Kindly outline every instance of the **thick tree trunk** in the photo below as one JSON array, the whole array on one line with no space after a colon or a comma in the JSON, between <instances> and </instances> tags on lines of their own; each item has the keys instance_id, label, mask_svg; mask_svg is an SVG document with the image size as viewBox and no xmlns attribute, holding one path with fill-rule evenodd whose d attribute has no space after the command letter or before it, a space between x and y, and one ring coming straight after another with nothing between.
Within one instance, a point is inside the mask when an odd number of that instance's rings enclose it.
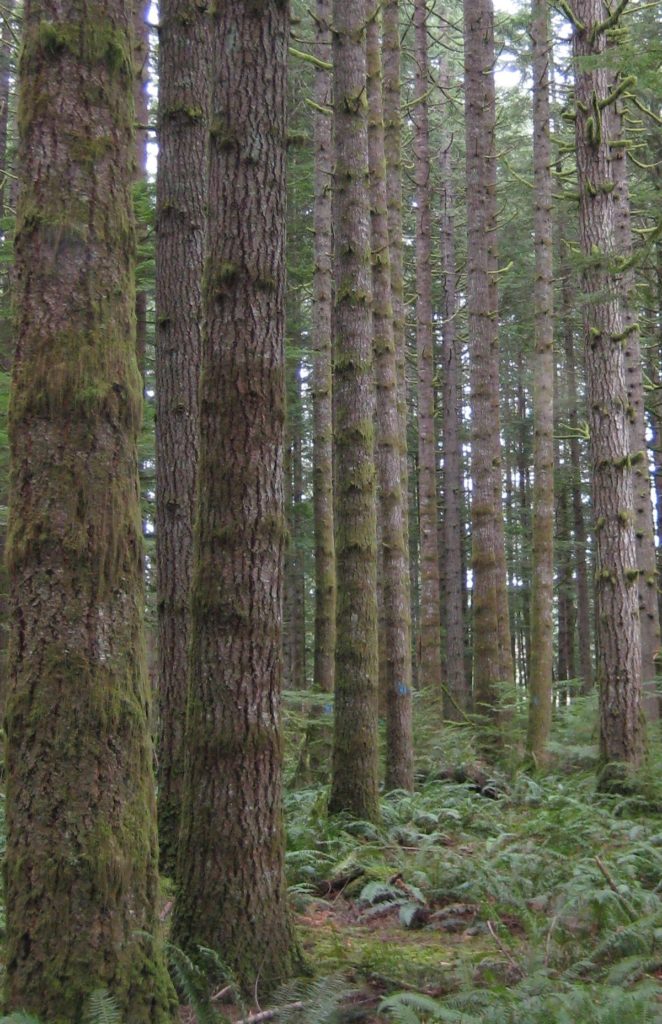
<instances>
[{"instance_id":1,"label":"thick tree trunk","mask_svg":"<svg viewBox=\"0 0 662 1024\"><path fill-rule=\"evenodd\" d=\"M646 457L638 459L633 466L634 516L638 577L638 599L641 640L641 674L644 706L647 717L651 722L659 719L659 704L656 692L656 656L660 649L660 624L657 595L657 572L651 488L648 460L640 331L635 306L635 272L630 266L621 276L623 329L627 332L624 344L625 372L631 452L642 452ZM623 139L621 99L609 105L607 123L609 132L611 164L614 183L615 219L615 240L619 256L626 261L632 261L633 247L626 149L616 144ZM619 84L614 80L612 88Z\"/></svg>"},{"instance_id":2,"label":"thick tree trunk","mask_svg":"<svg viewBox=\"0 0 662 1024\"><path fill-rule=\"evenodd\" d=\"M603 775L603 784L619 780L625 770L639 767L644 757L644 732L641 717L641 655L637 588L638 572L633 520L633 493L623 343L626 338L613 262L619 258L615 232L616 207L605 110L609 102L609 75L602 57L606 51L609 11L603 0L574 0L573 51L575 62L576 142L580 200L580 239L584 266L583 279L588 411L591 445L594 512L596 519L596 607L599 630L597 671L600 698L601 756L607 767Z\"/></svg>"},{"instance_id":3,"label":"thick tree trunk","mask_svg":"<svg viewBox=\"0 0 662 1024\"><path fill-rule=\"evenodd\" d=\"M315 203L314 210L315 256L313 318L313 365L312 382L313 404L313 481L315 556L315 619L314 688L332 694L334 687L336 590L333 503L333 483L332 340L333 277L332 256L332 190L333 158L332 119L329 113L316 112L314 124L315 165ZM331 57L331 0L316 0L316 47L318 59L328 63ZM332 101L332 83L330 71L322 67L316 67L314 101L321 107L329 107Z\"/></svg>"},{"instance_id":4,"label":"thick tree trunk","mask_svg":"<svg viewBox=\"0 0 662 1024\"><path fill-rule=\"evenodd\" d=\"M336 684L333 774L329 808L332 813L345 811L367 821L378 817L378 744L377 731L378 699L378 641L377 636L373 354L372 341L368 131L367 127L365 30L367 9L364 0L349 5L343 0L333 0L334 107L335 111L335 233L336 259L334 397L335 406L337 607Z\"/></svg>"},{"instance_id":5,"label":"thick tree trunk","mask_svg":"<svg viewBox=\"0 0 662 1024\"><path fill-rule=\"evenodd\" d=\"M475 700L478 712L492 718L497 709L498 683L513 680L501 494L501 472L497 293L496 174L493 10L492 0L464 0L468 250L467 285L471 367L472 437L472 533L474 673Z\"/></svg>"},{"instance_id":6,"label":"thick tree trunk","mask_svg":"<svg viewBox=\"0 0 662 1024\"><path fill-rule=\"evenodd\" d=\"M461 444L461 346L456 326L457 304L457 284L455 238L455 203L451 146L451 137L447 134L441 152L442 193L441 198L442 325L443 402L442 407L443 463L443 498L444 512L442 529L444 569L442 615L445 633L446 676L447 698L444 705L445 716L450 720L461 721L470 704L465 671L465 647L462 581L463 505L462 455ZM442 89L449 86L445 66L441 78Z\"/></svg>"},{"instance_id":7,"label":"thick tree trunk","mask_svg":"<svg viewBox=\"0 0 662 1024\"><path fill-rule=\"evenodd\" d=\"M373 316L373 338L375 362L377 442L375 448L375 459L378 472L380 536L382 548L382 595L384 614L384 628L381 642L384 655L384 687L387 719L386 746L386 789L413 789L413 761L410 611L410 598L408 586L408 552L405 545L404 523L407 495L402 486L397 371L392 312L382 92L382 69L379 18L376 10L367 26L367 59L369 119L369 154L371 189Z\"/></svg>"},{"instance_id":8,"label":"thick tree trunk","mask_svg":"<svg viewBox=\"0 0 662 1024\"><path fill-rule=\"evenodd\" d=\"M285 94L289 9L279 0L259 4L230 0L214 9L212 25L214 80L212 93L208 204L209 216L203 288L204 318L200 396L200 448L198 504L194 545L186 772L173 935L176 942L191 950L200 944L218 950L248 991L267 991L292 972L296 959L286 897L281 799L282 746L279 713L281 678L283 551L286 531L283 502L286 121Z\"/></svg>"},{"instance_id":9,"label":"thick tree trunk","mask_svg":"<svg viewBox=\"0 0 662 1024\"><path fill-rule=\"evenodd\" d=\"M122 0L29 2L24 7L19 99L21 184L16 225L16 308L18 314L11 415L11 485L8 560L12 592L11 682L7 705L6 1005L58 1024L80 1024L90 991L105 987L118 1002L123 1017L139 1024L163 1024L174 1017L173 992L153 939L158 880L155 806L143 624L142 543L137 468L137 436L141 421L142 392L135 351L134 240L131 189L134 150L130 6Z\"/></svg>"},{"instance_id":10,"label":"thick tree trunk","mask_svg":"<svg viewBox=\"0 0 662 1024\"><path fill-rule=\"evenodd\" d=\"M437 463L434 374L435 370L435 350L432 315L431 223L430 202L430 151L427 94L429 89L427 34L428 30L426 0L414 0L415 53L415 84L413 109L416 198L416 302L418 382L418 414L420 587L419 685L430 688L436 693L441 693L441 641Z\"/></svg>"},{"instance_id":11,"label":"thick tree trunk","mask_svg":"<svg viewBox=\"0 0 662 1024\"><path fill-rule=\"evenodd\" d=\"M553 278L552 191L549 87L549 65L552 59L547 0L532 0L534 165L534 218L536 269L535 290L535 353L533 381L534 433L534 467L531 623L530 696L527 745L530 754L538 765L546 761L551 722L553 664L554 502L554 407Z\"/></svg>"},{"instance_id":12,"label":"thick tree trunk","mask_svg":"<svg viewBox=\"0 0 662 1024\"><path fill-rule=\"evenodd\" d=\"M201 287L206 219L208 110L211 53L209 42L210 25L205 7L189 0L161 0L159 58L159 157L157 181L156 240L156 437L157 641L159 828L162 870L171 875L175 870L181 809L184 759L184 728L187 692L194 507L198 456L198 391L201 354Z\"/></svg>"}]
</instances>

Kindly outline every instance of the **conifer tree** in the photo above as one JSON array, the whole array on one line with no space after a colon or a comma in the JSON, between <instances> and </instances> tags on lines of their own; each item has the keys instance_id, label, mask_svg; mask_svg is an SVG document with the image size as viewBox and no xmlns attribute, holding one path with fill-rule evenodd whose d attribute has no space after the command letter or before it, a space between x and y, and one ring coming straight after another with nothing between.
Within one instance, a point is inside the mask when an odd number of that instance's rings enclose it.
<instances>
[{"instance_id":1,"label":"conifer tree","mask_svg":"<svg viewBox=\"0 0 662 1024\"><path fill-rule=\"evenodd\" d=\"M28 0L25 6L19 83L20 185L16 230L16 307L18 315L11 412L11 485L8 557L12 593L11 676L7 707L6 1008L24 1009L54 1024L81 1024L88 995L103 987L114 997L124 1018L138 1024L164 1024L174 1018L173 995L155 940L157 884L156 821L143 620L143 560L137 465L137 434L141 423L142 389L135 348L134 232L131 197L134 136L131 6L123 0Z\"/></svg>"}]
</instances>

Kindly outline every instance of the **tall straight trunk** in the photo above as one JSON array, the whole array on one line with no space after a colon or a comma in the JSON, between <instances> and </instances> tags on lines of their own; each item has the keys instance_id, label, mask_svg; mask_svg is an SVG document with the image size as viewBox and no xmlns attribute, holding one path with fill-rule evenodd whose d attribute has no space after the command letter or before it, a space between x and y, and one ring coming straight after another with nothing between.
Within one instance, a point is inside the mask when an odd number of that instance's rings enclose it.
<instances>
[{"instance_id":1,"label":"tall straight trunk","mask_svg":"<svg viewBox=\"0 0 662 1024\"><path fill-rule=\"evenodd\" d=\"M9 0L3 10L2 26L0 34L0 218L4 218L5 214L6 199L9 191L7 187L7 173L8 168L7 153L8 130L9 124L9 103L11 92L11 59L13 39L11 28L11 22L14 6L14 0Z\"/></svg>"},{"instance_id":2,"label":"tall straight trunk","mask_svg":"<svg viewBox=\"0 0 662 1024\"><path fill-rule=\"evenodd\" d=\"M7 148L9 119L9 104L11 92L11 60L12 48L11 19L13 12L13 0L5 8L0 35L0 219L5 217L6 199L9 192L7 185L8 157ZM3 522L0 526L0 715L3 715L7 684L7 668L8 582L5 560L6 526ZM12 334L8 329L10 318L10 275L5 272L0 277L0 293L2 300L2 311L0 315L0 368L5 371L10 369L12 358ZM8 498L4 486L0 495L0 503L6 506Z\"/></svg>"},{"instance_id":3,"label":"tall straight trunk","mask_svg":"<svg viewBox=\"0 0 662 1024\"><path fill-rule=\"evenodd\" d=\"M334 687L336 590L333 503L333 482L332 341L333 276L332 257L332 190L333 156L332 120L330 114L317 111L314 122L315 175L314 233L315 263L313 286L313 359L312 382L313 408L313 481L315 560L315 613L314 688L332 694ZM316 56L327 64L331 57L331 0L316 0ZM318 66L315 71L314 99L319 107L326 108L332 103L332 81L329 69Z\"/></svg>"},{"instance_id":4,"label":"tall straight trunk","mask_svg":"<svg viewBox=\"0 0 662 1024\"><path fill-rule=\"evenodd\" d=\"M413 110L416 199L416 301L418 384L419 523L420 571L419 684L440 693L442 683L438 514L437 455L436 447L434 374L435 370L435 350L432 315L431 223L430 202L430 149L427 95L429 87L428 51L427 42L428 24L426 0L414 0L415 55L415 85Z\"/></svg>"},{"instance_id":5,"label":"tall straight trunk","mask_svg":"<svg viewBox=\"0 0 662 1024\"><path fill-rule=\"evenodd\" d=\"M148 20L150 4L149 0L134 0L133 21L134 93L134 108L136 123L136 142L135 179L137 183L146 182L147 172L147 126L149 111L149 99L148 94L150 42ZM148 295L144 288L139 288L136 293L136 342L139 366L144 378L147 337L147 317Z\"/></svg>"},{"instance_id":6,"label":"tall straight trunk","mask_svg":"<svg viewBox=\"0 0 662 1024\"><path fill-rule=\"evenodd\" d=\"M442 615L445 633L446 677L447 697L444 714L451 720L462 720L470 704L465 671L464 622L462 583L463 576L462 557L463 529L462 517L463 493L461 437L461 395L460 391L461 347L456 327L457 305L457 284L455 238L455 200L452 172L451 137L447 134L441 152L441 225L443 377L442 428L443 446L443 498L444 512L442 529L444 569ZM441 78L442 89L448 87L448 76L444 66Z\"/></svg>"},{"instance_id":7,"label":"tall straight trunk","mask_svg":"<svg viewBox=\"0 0 662 1024\"><path fill-rule=\"evenodd\" d=\"M660 649L660 622L657 596L657 572L650 475L648 465L642 360L639 324L634 306L636 299L634 269L630 266L621 276L623 330L627 332L624 342L625 374L631 451L645 454L633 464L634 516L638 577L638 599L641 640L641 672L644 706L647 718L653 722L659 719L659 706L655 684L656 666L655 659ZM611 165L614 183L615 221L615 241L620 258L632 262L633 247L626 149L618 145L624 137L622 100L609 105L607 121L610 141L615 144L611 148Z\"/></svg>"},{"instance_id":8,"label":"tall straight trunk","mask_svg":"<svg viewBox=\"0 0 662 1024\"><path fill-rule=\"evenodd\" d=\"M489 718L495 714L498 695L497 683L513 680L501 493L501 449L500 436L497 277L496 171L493 6L491 0L464 0L468 250L467 285L471 370L472 438L472 545L474 636L474 684L477 709Z\"/></svg>"},{"instance_id":9,"label":"tall straight trunk","mask_svg":"<svg viewBox=\"0 0 662 1024\"><path fill-rule=\"evenodd\" d=\"M408 553L405 543L404 521L407 495L402 486L397 369L391 295L389 243L382 93L382 71L379 11L378 6L367 25L367 80L369 113L369 157L371 192L373 318L373 340L375 356L377 442L375 452L379 489L378 510L382 551L382 597L384 613L384 628L381 640L384 653L384 689L386 700L386 789L413 789L413 761L410 610L408 582Z\"/></svg>"},{"instance_id":10,"label":"tall straight trunk","mask_svg":"<svg viewBox=\"0 0 662 1024\"><path fill-rule=\"evenodd\" d=\"M282 747L279 712L282 666L283 551L286 531L283 502L286 135L286 70L289 17L288 3L270 0L257 6L249 0L230 0L216 7L211 19L214 75L211 109L207 238L204 275L198 504L194 537L189 694L186 725L187 753L173 936L178 945L195 950L200 944L219 951L247 991L267 991L292 972L297 959L287 905L281 801Z\"/></svg>"},{"instance_id":11,"label":"tall straight trunk","mask_svg":"<svg viewBox=\"0 0 662 1024\"><path fill-rule=\"evenodd\" d=\"M337 607L336 683L333 774L329 808L332 813L344 811L368 821L378 818L378 652L376 582L376 534L374 436L374 400L371 295L371 248L368 183L369 179L365 34L367 9L364 0L349 5L343 0L333 0L333 42L335 134L335 318L334 402L335 406Z\"/></svg>"},{"instance_id":12,"label":"tall straight trunk","mask_svg":"<svg viewBox=\"0 0 662 1024\"><path fill-rule=\"evenodd\" d=\"M141 422L142 392L135 351L134 238L131 196L133 146L131 8L124 0L27 1L23 15L23 42L19 82L20 186L16 231L16 287L17 335L11 410L11 483L8 558L12 595L11 680L7 703L6 1008L25 1010L55 1024L79 1024L86 1018L85 1003L93 989L106 988L117 1001L122 1016L139 1024L162 1024L174 1018L173 994L154 940L158 876L154 789L143 621L143 559L137 465L137 437Z\"/></svg>"},{"instance_id":13,"label":"tall straight trunk","mask_svg":"<svg viewBox=\"0 0 662 1024\"><path fill-rule=\"evenodd\" d=\"M302 432L303 427L299 371L299 358L295 357L289 373L288 428L287 432L289 443L285 460L285 483L284 490L289 540L285 557L284 601L284 684L288 689L302 690L306 685L305 571L302 505L303 499Z\"/></svg>"},{"instance_id":14,"label":"tall straight trunk","mask_svg":"<svg viewBox=\"0 0 662 1024\"><path fill-rule=\"evenodd\" d=\"M582 480L582 458L577 433L579 426L575 339L573 316L576 305L571 284L572 275L564 246L561 250L560 264L561 284L561 305L565 362L564 375L570 432L569 447L571 478L570 485L572 512L572 526L574 537L574 556L576 576L576 613L579 644L579 664L582 681L582 693L589 694L593 687L593 668L591 615L589 591L589 551L583 498L584 492Z\"/></svg>"},{"instance_id":15,"label":"tall straight trunk","mask_svg":"<svg viewBox=\"0 0 662 1024\"><path fill-rule=\"evenodd\" d=\"M604 786L620 780L625 772L642 764L644 753L644 730L641 718L641 654L637 588L638 572L633 520L634 508L631 463L633 457L630 448L623 342L626 338L614 265L619 256L616 238L616 207L605 109L610 105L609 74L603 58L607 47L607 31L612 21L605 0L574 0L573 55L575 62L576 143L580 201L580 238L584 267L583 278L588 410L593 478L593 498L596 521L596 609L599 628L597 670L600 701L601 755L606 767L602 777Z\"/></svg>"},{"instance_id":16,"label":"tall straight trunk","mask_svg":"<svg viewBox=\"0 0 662 1024\"><path fill-rule=\"evenodd\" d=\"M552 183L550 131L549 66L552 57L547 0L532 0L533 79L534 219L536 266L535 293L535 354L533 380L534 438L533 466L534 472L532 550L531 647L529 688L530 698L527 747L536 763L541 764L546 761L551 722L553 665L554 497L554 389Z\"/></svg>"},{"instance_id":17,"label":"tall straight trunk","mask_svg":"<svg viewBox=\"0 0 662 1024\"><path fill-rule=\"evenodd\" d=\"M159 151L156 216L156 530L157 587L158 799L161 868L169 875L175 870L181 810L184 760L184 728L187 693L194 508L198 457L198 393L201 353L201 287L206 219L208 112L211 53L209 43L210 26L205 8L189 0L161 0L159 50Z\"/></svg>"}]
</instances>

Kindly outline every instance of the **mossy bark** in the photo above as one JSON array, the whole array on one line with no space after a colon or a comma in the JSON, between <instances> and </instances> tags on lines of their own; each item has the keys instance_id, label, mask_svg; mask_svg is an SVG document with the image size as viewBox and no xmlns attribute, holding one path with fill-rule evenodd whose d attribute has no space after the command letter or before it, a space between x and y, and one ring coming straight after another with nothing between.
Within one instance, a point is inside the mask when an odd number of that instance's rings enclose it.
<instances>
[{"instance_id":1,"label":"mossy bark","mask_svg":"<svg viewBox=\"0 0 662 1024\"><path fill-rule=\"evenodd\" d=\"M623 344L623 321L619 290L619 253L616 238L616 203L605 109L608 103L610 77L606 64L608 6L601 0L574 0L573 55L575 64L576 142L579 189L580 240L582 253L588 413L593 483L593 502L596 527L596 558L597 678L599 690L601 757L609 769L603 776L604 784L641 765L644 755L644 731L641 709L641 646L638 613L637 571L631 457Z\"/></svg>"},{"instance_id":2,"label":"mossy bark","mask_svg":"<svg viewBox=\"0 0 662 1024\"><path fill-rule=\"evenodd\" d=\"M315 168L314 239L313 371L312 375L313 405L313 485L315 552L315 620L314 687L323 692L332 693L334 687L336 591L333 500L332 333L333 285L332 245L332 188L333 158L332 117L326 113L316 112L314 124ZM316 0L316 52L321 61L328 63L331 57L331 0ZM332 102L332 75L326 67L316 67L314 100L321 108L329 107Z\"/></svg>"},{"instance_id":3,"label":"mossy bark","mask_svg":"<svg viewBox=\"0 0 662 1024\"><path fill-rule=\"evenodd\" d=\"M442 671L438 515L437 446L435 419L435 345L432 316L431 211L430 179L431 169L427 94L429 89L428 48L427 44L428 24L426 0L414 0L415 51L415 104L413 108L416 199L416 331L418 382L418 466L420 581L419 683L441 695Z\"/></svg>"},{"instance_id":4,"label":"mossy bark","mask_svg":"<svg viewBox=\"0 0 662 1024\"><path fill-rule=\"evenodd\" d=\"M20 180L16 235L16 348L10 416L11 482L8 563L12 586L11 681L7 704L6 1006L24 1009L54 1024L82 1022L87 996L96 988L106 988L118 1002L123 1017L137 1024L164 1024L174 1018L174 995L156 943L157 854L149 715L150 699L144 652L141 522L137 470L137 433L140 426L142 392L135 351L134 237L131 198L133 146L131 7L122 0L28 1L23 14L23 43L19 70Z\"/></svg>"},{"instance_id":5,"label":"mossy bark","mask_svg":"<svg viewBox=\"0 0 662 1024\"><path fill-rule=\"evenodd\" d=\"M535 282L535 353L533 378L534 446L533 459L534 471L532 550L531 643L527 748L534 762L541 766L546 760L551 721L553 668L554 500L554 390L552 184L549 88L549 66L553 59L549 27L549 12L546 0L532 0L533 81L534 224L536 273Z\"/></svg>"},{"instance_id":6,"label":"mossy bark","mask_svg":"<svg viewBox=\"0 0 662 1024\"><path fill-rule=\"evenodd\" d=\"M442 619L445 635L445 682L447 697L444 703L444 715L450 720L462 721L471 703L465 668L465 617L463 603L463 466L461 442L462 411L461 380L461 343L456 324L458 306L457 297L455 200L453 180L452 135L447 131L442 144L441 166L442 349L443 389L442 411L443 465L443 511L442 536L444 567L444 580L442 604ZM441 66L441 84L444 91L450 85L446 63Z\"/></svg>"},{"instance_id":7,"label":"mossy bark","mask_svg":"<svg viewBox=\"0 0 662 1024\"><path fill-rule=\"evenodd\" d=\"M279 703L282 674L283 555L286 532L283 498L285 383L284 379L286 102L285 97L289 8L279 0L232 0L216 7L211 17L214 73L211 108L208 208L209 216L203 287L204 318L200 394L200 448L197 515L194 539L189 691L187 711L187 753L173 933L176 942L192 952L200 944L218 951L249 992L265 993L291 974L298 961L287 903L281 799L282 750Z\"/></svg>"},{"instance_id":8,"label":"mossy bark","mask_svg":"<svg viewBox=\"0 0 662 1024\"><path fill-rule=\"evenodd\" d=\"M513 681L504 539L500 430L497 267L497 230L493 3L489 0L465 0L464 62L465 68L468 256L467 279L472 420L472 527L474 694L477 711L488 719L496 714L499 683Z\"/></svg>"},{"instance_id":9,"label":"mossy bark","mask_svg":"<svg viewBox=\"0 0 662 1024\"><path fill-rule=\"evenodd\" d=\"M211 68L210 23L205 6L189 0L161 0L159 50L159 157L157 179L156 240L156 421L157 657L158 725L159 837L162 869L171 876L175 869L181 811L184 752L184 727L187 689L194 508L198 454L198 391L201 355L201 285L205 241L209 90Z\"/></svg>"},{"instance_id":10,"label":"mossy bark","mask_svg":"<svg viewBox=\"0 0 662 1024\"><path fill-rule=\"evenodd\" d=\"M362 1L350 5L341 0L333 0L333 40L335 133L334 218L335 262L335 306L334 401L336 456L335 534L337 567L336 674L333 774L329 808L331 812L345 811L369 821L378 818L378 656L376 578L376 504L374 447L374 389L373 376L371 246L369 204L368 118L366 91L366 3Z\"/></svg>"},{"instance_id":11,"label":"mossy bark","mask_svg":"<svg viewBox=\"0 0 662 1024\"><path fill-rule=\"evenodd\" d=\"M369 111L369 163L370 167L373 306L373 337L375 364L377 438L375 452L378 477L378 515L381 527L383 627L380 643L383 654L383 686L387 720L386 743L386 789L413 789L412 691L411 686L411 633L408 554L405 544L404 523L407 495L402 486L401 470L397 367L392 312L382 89L381 37L379 12L376 8L367 25L367 84Z\"/></svg>"}]
</instances>

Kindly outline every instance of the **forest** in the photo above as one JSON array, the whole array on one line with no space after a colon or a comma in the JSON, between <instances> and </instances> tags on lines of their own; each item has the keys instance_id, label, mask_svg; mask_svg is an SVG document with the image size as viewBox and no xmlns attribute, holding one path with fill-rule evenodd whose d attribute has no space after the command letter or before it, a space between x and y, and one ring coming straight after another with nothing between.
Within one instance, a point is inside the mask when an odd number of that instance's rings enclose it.
<instances>
[{"instance_id":1,"label":"forest","mask_svg":"<svg viewBox=\"0 0 662 1024\"><path fill-rule=\"evenodd\" d=\"M0 773L0 1024L658 1024L662 1018L662 5L646 0L5 0L0 3L0 688L4 768Z\"/></svg>"}]
</instances>

